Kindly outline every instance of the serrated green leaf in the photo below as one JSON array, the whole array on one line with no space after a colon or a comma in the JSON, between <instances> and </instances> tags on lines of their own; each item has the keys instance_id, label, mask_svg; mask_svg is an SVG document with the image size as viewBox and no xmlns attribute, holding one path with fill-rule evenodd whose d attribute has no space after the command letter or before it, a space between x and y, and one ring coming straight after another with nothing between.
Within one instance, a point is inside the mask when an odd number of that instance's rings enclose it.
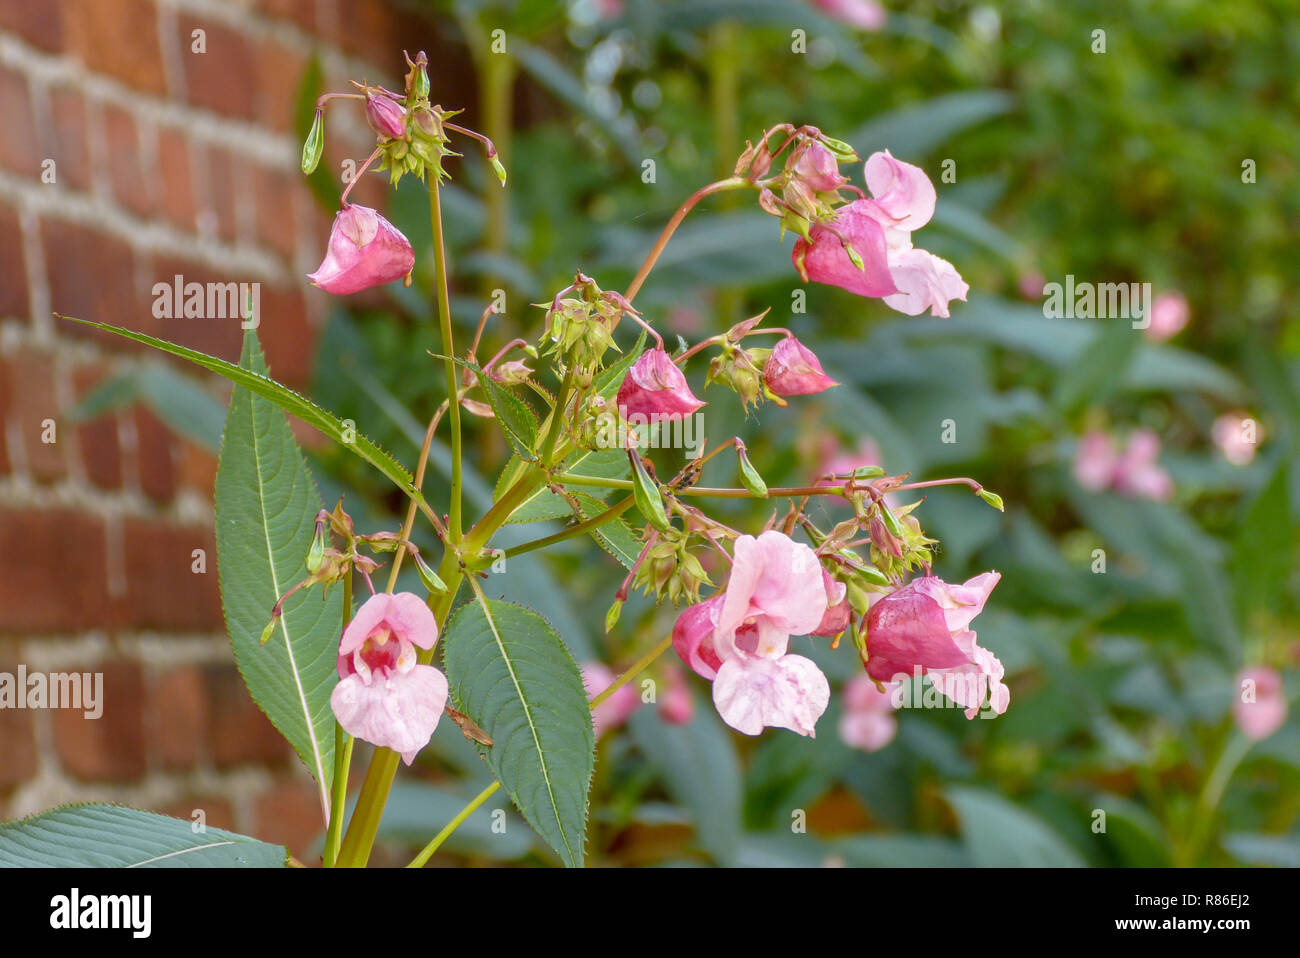
<instances>
[{"instance_id":1,"label":"serrated green leaf","mask_svg":"<svg viewBox=\"0 0 1300 958\"><path fill-rule=\"evenodd\" d=\"M218 358L147 335L111 325L63 316L66 320L97 328L191 361L232 381L307 423L374 466L407 494L411 493L412 477L393 457L372 441L298 393L264 375L247 370Z\"/></svg>"},{"instance_id":2,"label":"serrated green leaf","mask_svg":"<svg viewBox=\"0 0 1300 958\"><path fill-rule=\"evenodd\" d=\"M342 614L342 592L336 588L323 601L318 592L301 591L287 601L266 645L259 640L279 597L308 576L306 561L315 537L315 517L323 503L286 419L277 406L241 387L232 392L215 483L216 537L221 596L229 636L237 665L253 699L292 745L317 782L323 806L327 807L332 776L335 723L328 699L337 680L336 661ZM248 330L245 337L241 361L256 373L266 370L255 332Z\"/></svg>"},{"instance_id":3,"label":"serrated green leaf","mask_svg":"<svg viewBox=\"0 0 1300 958\"><path fill-rule=\"evenodd\" d=\"M617 516L607 522L590 530L590 534L603 548L626 568L631 569L640 553L643 544L637 534L625 520ZM583 519L591 519L608 510L609 506L600 500L582 493L576 493L575 497L581 506Z\"/></svg>"},{"instance_id":4,"label":"serrated green leaf","mask_svg":"<svg viewBox=\"0 0 1300 958\"><path fill-rule=\"evenodd\" d=\"M559 471L595 477L613 479L626 479L630 469L625 451L617 449L582 450L567 459ZM510 525L566 518L573 514L572 508L564 497L543 486L538 489L513 512L507 521ZM508 478L517 474L518 457L513 457L502 472L494 493L494 502L503 492ZM583 491L598 499L607 497L612 490L592 487Z\"/></svg>"},{"instance_id":5,"label":"serrated green leaf","mask_svg":"<svg viewBox=\"0 0 1300 958\"><path fill-rule=\"evenodd\" d=\"M538 435L538 419L532 408L508 389L487 376L481 376L480 381L486 383L485 390L497 420L515 453L526 461L531 461L536 458L534 451Z\"/></svg>"},{"instance_id":6,"label":"serrated green leaf","mask_svg":"<svg viewBox=\"0 0 1300 958\"><path fill-rule=\"evenodd\" d=\"M0 867L151 867L166 868L225 867L284 867L288 862L287 848L208 826L201 832L194 831L193 822L117 805L88 804L62 806L32 817L0 825Z\"/></svg>"},{"instance_id":7,"label":"serrated green leaf","mask_svg":"<svg viewBox=\"0 0 1300 958\"><path fill-rule=\"evenodd\" d=\"M444 665L456 707L469 716L492 737L494 744L479 750L529 824L545 839L567 866L580 867L583 863L588 795L594 764L594 736L587 696L577 664L561 639L540 615L524 607L484 597L479 602L467 603L453 616L442 643Z\"/></svg>"}]
</instances>

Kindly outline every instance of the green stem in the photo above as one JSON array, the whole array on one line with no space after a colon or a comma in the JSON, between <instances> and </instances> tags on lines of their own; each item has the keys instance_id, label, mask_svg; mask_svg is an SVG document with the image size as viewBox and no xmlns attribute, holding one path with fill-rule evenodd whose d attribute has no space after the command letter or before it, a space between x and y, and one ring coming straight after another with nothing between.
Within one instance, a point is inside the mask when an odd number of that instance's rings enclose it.
<instances>
[{"instance_id":1,"label":"green stem","mask_svg":"<svg viewBox=\"0 0 1300 958\"><path fill-rule=\"evenodd\" d=\"M448 416L451 434L452 473L448 525L450 545L454 546L462 540L462 446L460 405L457 400L459 387L452 333L447 262L440 195L440 187L435 177L430 188L430 212L433 235L438 308L442 348L449 405Z\"/></svg>"},{"instance_id":2,"label":"green stem","mask_svg":"<svg viewBox=\"0 0 1300 958\"><path fill-rule=\"evenodd\" d=\"M503 557L508 558L527 553L583 534L593 529L604 525L626 512L634 505L635 497L630 496L601 513L549 536L527 542L504 550Z\"/></svg>"},{"instance_id":3,"label":"green stem","mask_svg":"<svg viewBox=\"0 0 1300 958\"><path fill-rule=\"evenodd\" d=\"M650 665L672 645L672 638L670 634L607 687L590 701L590 707L594 709L604 702L618 690L632 680L642 671Z\"/></svg>"},{"instance_id":4,"label":"green stem","mask_svg":"<svg viewBox=\"0 0 1300 958\"><path fill-rule=\"evenodd\" d=\"M554 450L558 436L562 430L562 423L564 419L564 409L567 404L574 378L574 368L571 364L565 373L553 407L540 456L541 462L548 467L551 463L551 456Z\"/></svg>"},{"instance_id":5,"label":"green stem","mask_svg":"<svg viewBox=\"0 0 1300 958\"><path fill-rule=\"evenodd\" d=\"M342 834L342 823L346 801L347 785L354 739L336 721L335 726L335 757L331 809L323 858L324 867L334 867ZM343 605L342 627L345 631L352 616L353 594L352 575L350 571L343 579Z\"/></svg>"},{"instance_id":6,"label":"green stem","mask_svg":"<svg viewBox=\"0 0 1300 958\"><path fill-rule=\"evenodd\" d=\"M1209 837L1215 812L1233 774L1254 743L1238 731L1233 730L1225 743L1213 768L1206 780L1194 811L1186 842L1182 846L1176 863L1182 867L1194 866Z\"/></svg>"},{"instance_id":7,"label":"green stem","mask_svg":"<svg viewBox=\"0 0 1300 958\"><path fill-rule=\"evenodd\" d=\"M673 495L713 498L778 498L817 495L843 495L846 487L839 485L770 488L766 497L760 496L744 488L694 486L673 490ZM620 480L566 473L554 473L552 477L557 483L573 485L625 490L635 489L631 480Z\"/></svg>"},{"instance_id":8,"label":"green stem","mask_svg":"<svg viewBox=\"0 0 1300 958\"><path fill-rule=\"evenodd\" d=\"M500 788L500 781L495 781L484 789L461 810L422 850L407 867L412 868L422 868L430 858L452 833L476 810L493 794Z\"/></svg>"}]
</instances>

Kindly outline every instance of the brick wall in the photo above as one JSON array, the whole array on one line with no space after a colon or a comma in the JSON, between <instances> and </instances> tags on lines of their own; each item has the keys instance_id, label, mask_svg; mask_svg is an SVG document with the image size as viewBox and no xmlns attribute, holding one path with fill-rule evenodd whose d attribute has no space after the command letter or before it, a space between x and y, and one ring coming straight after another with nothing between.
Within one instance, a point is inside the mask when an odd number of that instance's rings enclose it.
<instances>
[{"instance_id":1,"label":"brick wall","mask_svg":"<svg viewBox=\"0 0 1300 958\"><path fill-rule=\"evenodd\" d=\"M398 86L401 49L428 46L427 26L374 0L0 0L0 433L0 671L99 671L104 675L104 712L97 721L71 711L0 709L0 818L19 817L71 800L115 800L185 816L203 808L208 822L304 849L319 827L319 811L304 769L245 693L223 633L212 532L213 458L139 406L76 425L62 414L106 378L155 359L142 348L52 317L52 311L136 329L237 360L239 320L155 319L151 287L181 273L187 282L260 282L263 343L276 376L303 385L326 298L303 279L321 257L330 219L315 206L297 170L300 145L291 131L296 93L310 57L317 56L331 90L353 77ZM332 111L326 163L367 155L367 133L359 116L349 125ZM382 206L382 187L374 187L353 197ZM206 572L193 572L195 549L205 550Z\"/></svg>"}]
</instances>

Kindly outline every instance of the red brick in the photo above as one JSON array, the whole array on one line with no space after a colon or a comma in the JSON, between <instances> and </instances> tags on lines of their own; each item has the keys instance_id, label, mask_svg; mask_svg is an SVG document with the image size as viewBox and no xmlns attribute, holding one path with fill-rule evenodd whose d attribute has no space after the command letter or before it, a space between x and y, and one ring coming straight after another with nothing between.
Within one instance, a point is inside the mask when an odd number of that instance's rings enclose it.
<instances>
[{"instance_id":1,"label":"red brick","mask_svg":"<svg viewBox=\"0 0 1300 958\"><path fill-rule=\"evenodd\" d=\"M277 288L264 284L261 289L260 305L261 309L260 323L257 331L264 348L268 365L277 380L295 387L305 386L309 380L316 333L308 321L305 289Z\"/></svg>"},{"instance_id":2,"label":"red brick","mask_svg":"<svg viewBox=\"0 0 1300 958\"><path fill-rule=\"evenodd\" d=\"M63 478L67 472L66 441L69 424L60 421L60 411L55 388L55 365L51 357L31 351L23 350L9 357L6 364L6 382L11 421L16 421L21 432L29 475L40 481L53 481ZM54 442L42 441L51 424Z\"/></svg>"},{"instance_id":3,"label":"red brick","mask_svg":"<svg viewBox=\"0 0 1300 958\"><path fill-rule=\"evenodd\" d=\"M264 15L275 18L291 20L307 32L314 33L316 29L315 4L303 2L299 0L256 0L256 5Z\"/></svg>"},{"instance_id":4,"label":"red brick","mask_svg":"<svg viewBox=\"0 0 1300 958\"><path fill-rule=\"evenodd\" d=\"M50 115L48 154L56 161L56 182L58 186L84 192L89 191L91 183L91 163L88 132L89 118L84 96L78 91L63 86L49 90Z\"/></svg>"},{"instance_id":5,"label":"red brick","mask_svg":"<svg viewBox=\"0 0 1300 958\"><path fill-rule=\"evenodd\" d=\"M244 36L235 30L218 23L183 14L177 17L178 42L180 46L190 104L228 116L251 120L255 117L255 77L253 58ZM205 34L205 52L195 52L193 31L202 29Z\"/></svg>"},{"instance_id":6,"label":"red brick","mask_svg":"<svg viewBox=\"0 0 1300 958\"><path fill-rule=\"evenodd\" d=\"M28 291L26 277L25 254L23 247L23 232L17 212L8 206L0 205L0 263L4 264L5 278L0 284L0 316L20 318L26 318L29 313Z\"/></svg>"},{"instance_id":7,"label":"red brick","mask_svg":"<svg viewBox=\"0 0 1300 958\"><path fill-rule=\"evenodd\" d=\"M39 177L42 157L40 153L28 82L24 74L5 68L0 68L0 116L4 116L5 126L4 136L0 136L0 167L26 176Z\"/></svg>"},{"instance_id":8,"label":"red brick","mask_svg":"<svg viewBox=\"0 0 1300 958\"><path fill-rule=\"evenodd\" d=\"M0 791L29 779L35 775L38 766L35 734L34 715L33 711L5 708L0 710ZM0 659L0 672L16 675L18 662L16 658L6 656Z\"/></svg>"},{"instance_id":9,"label":"red brick","mask_svg":"<svg viewBox=\"0 0 1300 958\"><path fill-rule=\"evenodd\" d=\"M236 238L236 204L235 161L229 152L219 147L208 147L206 151L208 163L208 189L202 205L213 221L212 225L217 236L223 240L232 241Z\"/></svg>"},{"instance_id":10,"label":"red brick","mask_svg":"<svg viewBox=\"0 0 1300 958\"><path fill-rule=\"evenodd\" d=\"M12 414L9 399L10 383L14 377L9 370L7 360L0 356L0 477L12 473L12 465L9 459L7 434L7 424Z\"/></svg>"},{"instance_id":11,"label":"red brick","mask_svg":"<svg viewBox=\"0 0 1300 958\"><path fill-rule=\"evenodd\" d=\"M71 631L102 625L108 602L106 568L106 536L102 518L72 509L37 509L29 508L0 508L0 634Z\"/></svg>"},{"instance_id":12,"label":"red brick","mask_svg":"<svg viewBox=\"0 0 1300 958\"><path fill-rule=\"evenodd\" d=\"M149 219L156 209L153 197L154 179L145 173L142 162L139 133L136 122L130 113L114 105L105 105L103 112L108 155L108 171L114 199L121 206L142 219Z\"/></svg>"},{"instance_id":13,"label":"red brick","mask_svg":"<svg viewBox=\"0 0 1300 958\"><path fill-rule=\"evenodd\" d=\"M228 799L214 795L191 795L165 805L159 809L159 813L196 823L195 812L200 810L203 814L202 824L208 828L215 828L238 832L233 806Z\"/></svg>"},{"instance_id":14,"label":"red brick","mask_svg":"<svg viewBox=\"0 0 1300 958\"><path fill-rule=\"evenodd\" d=\"M44 0L40 4L13 2L0 4L0 30L15 33L28 43L46 52L55 53L61 52L63 45L63 31L60 9L61 0Z\"/></svg>"},{"instance_id":15,"label":"red brick","mask_svg":"<svg viewBox=\"0 0 1300 958\"><path fill-rule=\"evenodd\" d=\"M287 846L293 855L305 864L318 864L319 853L313 854L313 850L324 830L321 804L315 785L298 782L285 782L273 786L256 799L255 810L254 836L264 841Z\"/></svg>"},{"instance_id":16,"label":"red brick","mask_svg":"<svg viewBox=\"0 0 1300 958\"><path fill-rule=\"evenodd\" d=\"M255 48L257 67L256 100L257 118L260 123L282 132L291 130L294 125L298 98L308 61L303 55L272 41L265 41L257 44Z\"/></svg>"},{"instance_id":17,"label":"red brick","mask_svg":"<svg viewBox=\"0 0 1300 958\"><path fill-rule=\"evenodd\" d=\"M52 309L63 314L93 321L126 326L148 333L157 332L157 324L148 308L137 300L134 282L134 258L130 247L121 240L80 224L61 220L42 220L41 233ZM59 323L60 334L92 339L110 347L123 348L124 341L117 336L74 323Z\"/></svg>"},{"instance_id":18,"label":"red brick","mask_svg":"<svg viewBox=\"0 0 1300 958\"><path fill-rule=\"evenodd\" d=\"M183 438L178 438L180 449L180 481L182 486L197 492L205 498L211 498L214 491L215 478L218 462L216 457L207 450Z\"/></svg>"},{"instance_id":19,"label":"red brick","mask_svg":"<svg viewBox=\"0 0 1300 958\"><path fill-rule=\"evenodd\" d=\"M211 708L212 724L211 747L214 764L220 769L245 764L285 765L289 756L289 746L265 715L251 699L237 670L233 665L207 667L205 674Z\"/></svg>"},{"instance_id":20,"label":"red brick","mask_svg":"<svg viewBox=\"0 0 1300 958\"><path fill-rule=\"evenodd\" d=\"M141 667L138 663L122 661L63 671L103 672L102 715L97 719L87 719L82 710L62 709L52 711L55 748L65 770L77 778L86 781L132 782L143 776L146 770L146 748L143 718L144 684Z\"/></svg>"},{"instance_id":21,"label":"red brick","mask_svg":"<svg viewBox=\"0 0 1300 958\"><path fill-rule=\"evenodd\" d=\"M158 520L127 519L122 526L127 585L124 611L133 627L171 631L212 631L221 629L223 621L220 602L213 531L204 527L179 527ZM203 572L194 572L196 560L193 554L196 549L204 550Z\"/></svg>"},{"instance_id":22,"label":"red brick","mask_svg":"<svg viewBox=\"0 0 1300 958\"><path fill-rule=\"evenodd\" d=\"M137 472L140 488L149 498L162 503L169 502L175 494L176 484L176 470L173 458L171 432L147 407L137 406L134 411L136 434Z\"/></svg>"},{"instance_id":23,"label":"red brick","mask_svg":"<svg viewBox=\"0 0 1300 958\"><path fill-rule=\"evenodd\" d=\"M188 232L193 232L196 227L196 209L191 150L188 140L182 132L174 129L164 128L159 131L158 148L158 159L162 210L169 221Z\"/></svg>"},{"instance_id":24,"label":"red brick","mask_svg":"<svg viewBox=\"0 0 1300 958\"><path fill-rule=\"evenodd\" d=\"M137 89L159 95L167 93L154 0L65 0L64 21L69 47L91 71L110 75Z\"/></svg>"},{"instance_id":25,"label":"red brick","mask_svg":"<svg viewBox=\"0 0 1300 958\"><path fill-rule=\"evenodd\" d=\"M153 260L149 273L150 285L161 282L174 287L177 275L182 276L182 302L174 305L174 318L160 320L157 335L184 346L234 362L238 362L243 334L241 327L242 319L238 316L226 318L212 317L204 318L184 317L182 308L184 304L183 287L190 283L205 284L209 283L250 282L252 277L217 273L192 261L158 256ZM180 367L192 373L193 366L179 359Z\"/></svg>"},{"instance_id":26,"label":"red brick","mask_svg":"<svg viewBox=\"0 0 1300 958\"><path fill-rule=\"evenodd\" d=\"M198 763L208 736L209 722L208 706L202 672L196 666L181 666L172 669L157 678L151 687L146 724L148 752L154 761L169 769L192 767ZM188 809L182 817L190 817Z\"/></svg>"},{"instance_id":27,"label":"red brick","mask_svg":"<svg viewBox=\"0 0 1300 958\"><path fill-rule=\"evenodd\" d=\"M257 225L257 239L260 244L271 248L285 260L292 264L297 242L296 225L293 213L294 193L301 188L301 177L266 168L249 166L246 171L253 186L256 203Z\"/></svg>"},{"instance_id":28,"label":"red brick","mask_svg":"<svg viewBox=\"0 0 1300 958\"><path fill-rule=\"evenodd\" d=\"M123 476L118 417L113 412L87 420L76 426L83 468L88 479L100 489L121 489ZM101 362L81 367L74 372L73 377L78 401L86 397L114 374L111 367Z\"/></svg>"}]
</instances>

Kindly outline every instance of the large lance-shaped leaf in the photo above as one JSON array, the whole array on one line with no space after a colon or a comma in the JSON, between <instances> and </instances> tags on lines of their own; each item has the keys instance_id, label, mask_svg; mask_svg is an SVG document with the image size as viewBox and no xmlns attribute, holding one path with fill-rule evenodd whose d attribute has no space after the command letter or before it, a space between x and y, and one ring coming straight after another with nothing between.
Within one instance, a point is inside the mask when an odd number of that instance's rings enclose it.
<instances>
[{"instance_id":1,"label":"large lance-shaped leaf","mask_svg":"<svg viewBox=\"0 0 1300 958\"><path fill-rule=\"evenodd\" d=\"M342 593L336 587L323 602L318 590L303 590L288 600L271 636L263 647L259 640L278 598L309 575L304 562L313 542L315 516L323 504L284 414L272 403L243 388L235 388L228 411L216 481L216 538L222 602L236 662L253 698L292 745L318 783L323 807L327 808L332 771L335 724L328 698L337 680L336 663L342 613ZM266 366L254 331L246 332L241 364L264 376Z\"/></svg>"},{"instance_id":2,"label":"large lance-shaped leaf","mask_svg":"<svg viewBox=\"0 0 1300 958\"><path fill-rule=\"evenodd\" d=\"M121 806L105 804L66 805L26 819L0 825L0 867L284 867L289 861L287 848L211 827L195 833L192 822Z\"/></svg>"},{"instance_id":3,"label":"large lance-shaped leaf","mask_svg":"<svg viewBox=\"0 0 1300 958\"><path fill-rule=\"evenodd\" d=\"M495 744L480 748L483 756L527 821L570 867L583 865L589 787L594 765L594 732L581 673L565 644L542 617L528 608L483 597L481 601L464 605L449 623L443 642L444 663L455 705L487 731Z\"/></svg>"}]
</instances>

